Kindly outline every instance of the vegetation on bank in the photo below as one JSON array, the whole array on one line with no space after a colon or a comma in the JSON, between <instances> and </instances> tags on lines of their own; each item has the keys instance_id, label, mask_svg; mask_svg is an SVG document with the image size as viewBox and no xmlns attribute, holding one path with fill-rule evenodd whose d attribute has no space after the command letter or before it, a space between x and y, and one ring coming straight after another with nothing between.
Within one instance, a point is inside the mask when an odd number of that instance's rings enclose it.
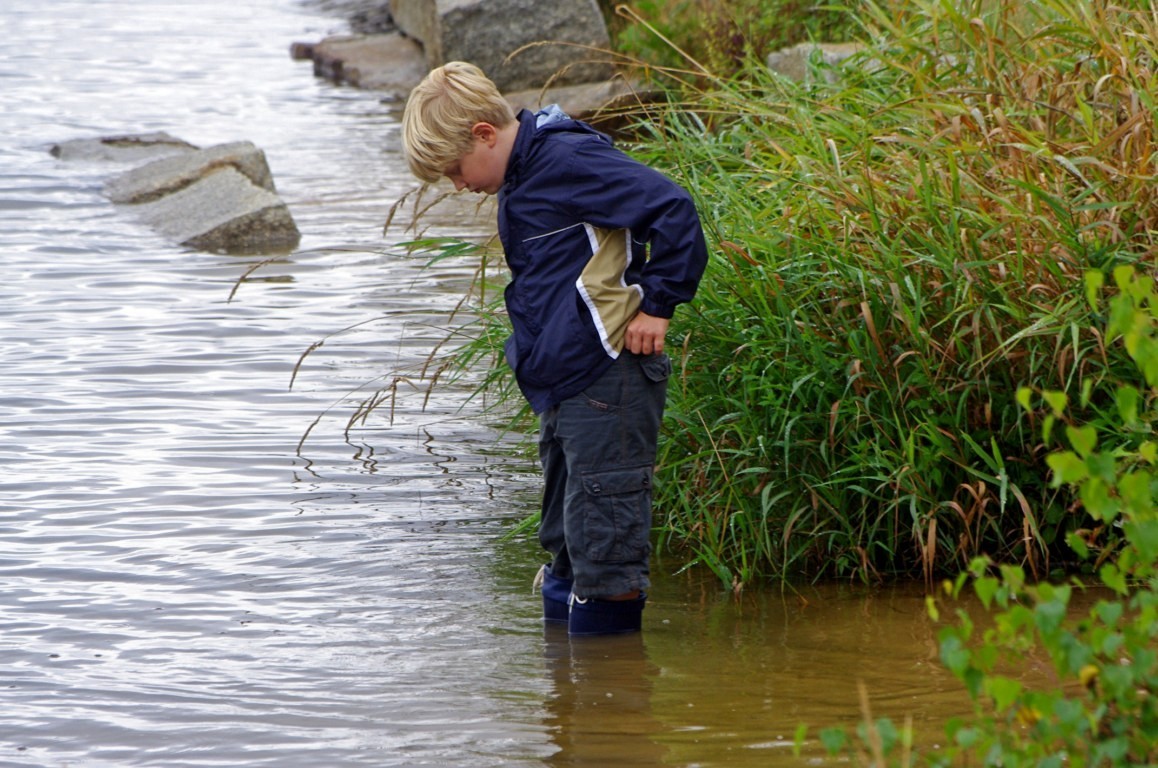
<instances>
[{"instance_id":1,"label":"vegetation on bank","mask_svg":"<svg viewBox=\"0 0 1158 768\"><path fill-rule=\"evenodd\" d=\"M1155 467L1158 463L1158 445L1150 428L1154 418L1153 398L1146 395L1158 385L1158 299L1153 278L1128 265L1113 269L1114 292L1108 303L1101 297L1102 272L1088 272L1085 282L1092 310L1105 310L1098 329L1108 345L1120 345L1133 361L1142 389L1128 383L1106 384L1104 394L1110 403L1095 424L1073 422L1070 399L1063 392L1022 388L1016 398L1029 413L1044 412L1040 428L1047 443L1056 428L1071 447L1048 455L1054 486L1073 490L1094 526L1106 532L1111 548L1091 549L1088 530L1073 531L1067 541L1078 559L1094 567L1102 596L1081 616L1069 604L1081 582L1032 582L1020 566L978 558L944 590L954 600L968 583L989 613L984 631L978 619L959 609L939 633L940 659L963 685L973 705L973 717L948 721L944 748L920 756L914 750L912 728L872 718L870 705L864 700L864 721L854 737L838 727L820 730L819 739L832 754L844 754L878 768L891 765L1090 766L1154 766L1158 761L1158 518L1154 505ZM1019 674L1033 665L1049 671L1056 685L1027 687ZM939 619L939 602L929 598L931 616ZM798 744L806 738L803 727L797 736Z\"/></svg>"},{"instance_id":2,"label":"vegetation on bank","mask_svg":"<svg viewBox=\"0 0 1158 768\"><path fill-rule=\"evenodd\" d=\"M677 370L659 467L658 502L666 544L686 547L724 579L739 584L759 577L952 575L978 556L1024 565L1035 579L1078 564L1065 542L1068 533L1088 529L1093 547L1106 546L1073 496L1050 486L1046 454L1063 438L1041 435L1014 396L1021 385L1066 392L1084 417L1097 422L1107 405L1089 394L1103 381L1132 380L1128 356L1104 342L1084 297L1083 272L1148 261L1155 247L1152 125L1154 18L1145 11L1081 2L908 3L887 7L864 3L856 17L868 49L838 74L816 70L807 85L783 82L752 57L731 77L714 77L698 60L666 74L680 83L680 103L646 122L653 134L636 153L674 173L696 194L717 255L694 305L676 317Z\"/></svg>"}]
</instances>

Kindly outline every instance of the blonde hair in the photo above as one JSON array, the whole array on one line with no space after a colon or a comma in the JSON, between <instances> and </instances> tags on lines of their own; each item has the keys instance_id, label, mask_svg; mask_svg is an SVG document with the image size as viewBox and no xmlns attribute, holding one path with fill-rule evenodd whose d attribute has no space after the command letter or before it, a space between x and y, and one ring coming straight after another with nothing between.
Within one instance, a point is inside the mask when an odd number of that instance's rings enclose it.
<instances>
[{"instance_id":1,"label":"blonde hair","mask_svg":"<svg viewBox=\"0 0 1158 768\"><path fill-rule=\"evenodd\" d=\"M473 143L472 126L483 121L502 129L515 119L513 109L490 79L476 65L457 61L448 63L431 71L411 92L404 112L402 131L405 157L412 173L424 182L433 182L441 178L445 170L469 152Z\"/></svg>"}]
</instances>

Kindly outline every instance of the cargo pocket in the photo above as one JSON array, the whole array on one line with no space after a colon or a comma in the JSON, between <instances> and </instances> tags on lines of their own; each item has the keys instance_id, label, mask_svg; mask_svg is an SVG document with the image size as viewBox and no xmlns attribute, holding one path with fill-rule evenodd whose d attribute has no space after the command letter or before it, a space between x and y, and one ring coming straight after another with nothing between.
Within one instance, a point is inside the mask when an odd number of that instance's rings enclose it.
<instances>
[{"instance_id":1,"label":"cargo pocket","mask_svg":"<svg viewBox=\"0 0 1158 768\"><path fill-rule=\"evenodd\" d=\"M585 493L584 538L584 551L588 559L594 562L632 562L646 559L649 552L649 539L652 465L584 472L580 475Z\"/></svg>"},{"instance_id":2,"label":"cargo pocket","mask_svg":"<svg viewBox=\"0 0 1158 768\"><path fill-rule=\"evenodd\" d=\"M672 370L672 364L668 355L661 353L661 354L648 356L641 361L640 365L644 373L651 382L658 383L664 382L670 377Z\"/></svg>"}]
</instances>

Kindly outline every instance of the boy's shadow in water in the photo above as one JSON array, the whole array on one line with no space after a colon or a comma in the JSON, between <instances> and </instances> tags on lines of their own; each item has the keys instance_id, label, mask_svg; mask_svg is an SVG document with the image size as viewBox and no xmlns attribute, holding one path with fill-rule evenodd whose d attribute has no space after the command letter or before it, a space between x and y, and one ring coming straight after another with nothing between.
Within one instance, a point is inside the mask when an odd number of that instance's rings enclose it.
<instances>
[{"instance_id":1,"label":"boy's shadow in water","mask_svg":"<svg viewBox=\"0 0 1158 768\"><path fill-rule=\"evenodd\" d=\"M548 766L661 766L667 749L653 739L664 727L652 716L652 681L658 669L648 659L641 632L623 635L569 638L565 625L545 624L545 663L554 685L553 694L546 703L546 723L559 750L545 761Z\"/></svg>"}]
</instances>

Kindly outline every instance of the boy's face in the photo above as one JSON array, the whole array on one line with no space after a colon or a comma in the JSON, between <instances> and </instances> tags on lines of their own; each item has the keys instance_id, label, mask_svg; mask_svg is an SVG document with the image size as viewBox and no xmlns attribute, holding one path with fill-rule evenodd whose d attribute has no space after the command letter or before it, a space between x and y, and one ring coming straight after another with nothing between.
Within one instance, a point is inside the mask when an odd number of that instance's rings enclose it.
<instances>
[{"instance_id":1,"label":"boy's face","mask_svg":"<svg viewBox=\"0 0 1158 768\"><path fill-rule=\"evenodd\" d=\"M503 143L499 141L499 131L493 126L487 123L479 123L472 127L473 146L465 155L444 170L444 174L454 185L457 190L468 189L474 193L496 194L504 182L509 151L503 151Z\"/></svg>"}]
</instances>

